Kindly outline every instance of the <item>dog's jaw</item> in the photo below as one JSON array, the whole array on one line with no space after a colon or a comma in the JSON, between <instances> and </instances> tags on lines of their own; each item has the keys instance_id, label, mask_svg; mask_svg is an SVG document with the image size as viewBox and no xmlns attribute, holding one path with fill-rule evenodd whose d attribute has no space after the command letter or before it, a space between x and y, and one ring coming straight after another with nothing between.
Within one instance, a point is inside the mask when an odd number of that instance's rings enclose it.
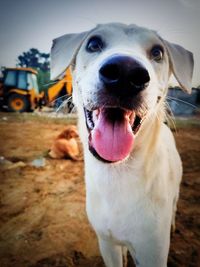
<instances>
[{"instance_id":1,"label":"dog's jaw","mask_svg":"<svg viewBox=\"0 0 200 267\"><path fill-rule=\"evenodd\" d=\"M111 107L107 108L103 107L90 111L85 108L84 109L86 125L88 130L88 146L91 153L99 160L109 163L113 163L121 161L128 157L132 150L134 145L135 136L139 129L142 123L143 119L137 115L135 111L118 108Z\"/></svg>"}]
</instances>

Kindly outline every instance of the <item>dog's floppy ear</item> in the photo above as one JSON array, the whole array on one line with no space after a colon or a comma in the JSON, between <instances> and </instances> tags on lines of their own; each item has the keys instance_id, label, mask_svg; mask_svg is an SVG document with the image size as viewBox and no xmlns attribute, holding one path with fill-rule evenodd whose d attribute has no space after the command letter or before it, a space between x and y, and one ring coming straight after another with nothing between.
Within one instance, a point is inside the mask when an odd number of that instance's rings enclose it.
<instances>
[{"instance_id":1,"label":"dog's floppy ear","mask_svg":"<svg viewBox=\"0 0 200 267\"><path fill-rule=\"evenodd\" d=\"M53 40L53 44L51 50L51 79L53 80L58 79L58 78L63 76L63 74L66 69L71 63L76 53L85 37L87 36L88 32L81 32L83 33L68 34L64 35Z\"/></svg>"},{"instance_id":2,"label":"dog's floppy ear","mask_svg":"<svg viewBox=\"0 0 200 267\"><path fill-rule=\"evenodd\" d=\"M180 86L184 91L190 94L192 85L191 84L192 80L193 68L194 66L193 55L191 52L176 44L170 43L166 41L165 42L165 43L169 56L170 63L172 71Z\"/></svg>"}]
</instances>

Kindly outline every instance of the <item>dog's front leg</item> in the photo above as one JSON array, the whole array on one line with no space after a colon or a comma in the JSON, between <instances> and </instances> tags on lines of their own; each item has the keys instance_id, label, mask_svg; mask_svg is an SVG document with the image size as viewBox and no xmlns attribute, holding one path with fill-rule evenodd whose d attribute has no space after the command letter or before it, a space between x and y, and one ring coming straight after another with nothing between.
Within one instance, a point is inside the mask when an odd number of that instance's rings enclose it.
<instances>
[{"instance_id":1,"label":"dog's front leg","mask_svg":"<svg viewBox=\"0 0 200 267\"><path fill-rule=\"evenodd\" d=\"M169 245L167 244L164 245L165 242L163 238L158 246L158 242L151 242L148 240L146 240L146 243L142 242L139 247L137 244L128 247L128 249L131 255L134 260L136 266L139 267L167 267L167 263L168 249ZM163 243L163 247L162 245L161 243Z\"/></svg>"},{"instance_id":2,"label":"dog's front leg","mask_svg":"<svg viewBox=\"0 0 200 267\"><path fill-rule=\"evenodd\" d=\"M116 245L110 241L102 239L101 237L98 237L99 245L102 257L103 257L106 267L123 267L122 246Z\"/></svg>"}]
</instances>

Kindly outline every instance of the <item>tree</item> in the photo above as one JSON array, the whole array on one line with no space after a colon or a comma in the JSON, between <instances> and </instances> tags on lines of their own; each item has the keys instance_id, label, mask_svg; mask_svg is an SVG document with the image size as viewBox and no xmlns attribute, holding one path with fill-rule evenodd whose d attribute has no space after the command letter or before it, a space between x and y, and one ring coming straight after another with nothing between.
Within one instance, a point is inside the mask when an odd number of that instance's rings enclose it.
<instances>
[{"instance_id":1,"label":"tree","mask_svg":"<svg viewBox=\"0 0 200 267\"><path fill-rule=\"evenodd\" d=\"M36 69L38 72L38 82L40 90L43 89L44 86L49 83L50 79L50 54L48 53L43 53L39 51L39 50L35 48L32 48L26 52L23 52L21 56L20 54L17 59L17 66L22 67L30 67Z\"/></svg>"},{"instance_id":2,"label":"tree","mask_svg":"<svg viewBox=\"0 0 200 267\"><path fill-rule=\"evenodd\" d=\"M49 53L41 53L38 49L34 48L31 48L29 51L21 53L23 54L19 56L18 55L17 64L18 66L23 67L30 67L34 68L38 70L47 71L49 71L50 65L49 57L50 57Z\"/></svg>"}]
</instances>

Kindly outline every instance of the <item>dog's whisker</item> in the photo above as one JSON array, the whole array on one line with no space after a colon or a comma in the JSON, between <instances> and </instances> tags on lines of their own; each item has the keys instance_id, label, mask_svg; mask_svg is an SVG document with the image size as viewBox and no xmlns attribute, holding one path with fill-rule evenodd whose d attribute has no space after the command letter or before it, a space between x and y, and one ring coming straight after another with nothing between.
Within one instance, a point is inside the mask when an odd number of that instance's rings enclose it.
<instances>
[{"instance_id":1,"label":"dog's whisker","mask_svg":"<svg viewBox=\"0 0 200 267\"><path fill-rule=\"evenodd\" d=\"M77 108L73 105L73 106L70 112L68 113L76 113L77 112Z\"/></svg>"},{"instance_id":2,"label":"dog's whisker","mask_svg":"<svg viewBox=\"0 0 200 267\"><path fill-rule=\"evenodd\" d=\"M174 131L177 132L175 120L175 117L173 113L172 109L170 105L167 101L165 101L165 105L166 113L165 111L167 123L168 121L170 126L171 124L172 126Z\"/></svg>"},{"instance_id":3,"label":"dog's whisker","mask_svg":"<svg viewBox=\"0 0 200 267\"><path fill-rule=\"evenodd\" d=\"M65 100L70 101L71 97L71 95L69 98L69 95L66 95L58 97L57 98L50 102L49 103L48 105L51 106L55 106L56 108L62 104ZM62 103L58 103L61 102L62 102Z\"/></svg>"},{"instance_id":4,"label":"dog's whisker","mask_svg":"<svg viewBox=\"0 0 200 267\"><path fill-rule=\"evenodd\" d=\"M70 66L74 68L75 67L75 63L72 62Z\"/></svg>"},{"instance_id":5,"label":"dog's whisker","mask_svg":"<svg viewBox=\"0 0 200 267\"><path fill-rule=\"evenodd\" d=\"M169 96L167 96L167 99L170 100L177 102L179 102L189 106L195 109L199 108L198 107L188 102L181 99Z\"/></svg>"},{"instance_id":6,"label":"dog's whisker","mask_svg":"<svg viewBox=\"0 0 200 267\"><path fill-rule=\"evenodd\" d=\"M56 113L62 113L60 112L65 113L71 113L72 108L73 110L73 105L71 101L72 97L69 97L65 100L64 100L56 110Z\"/></svg>"},{"instance_id":7,"label":"dog's whisker","mask_svg":"<svg viewBox=\"0 0 200 267\"><path fill-rule=\"evenodd\" d=\"M57 81L50 81L50 82L42 84L42 87L49 86L53 85L57 83Z\"/></svg>"},{"instance_id":8,"label":"dog's whisker","mask_svg":"<svg viewBox=\"0 0 200 267\"><path fill-rule=\"evenodd\" d=\"M59 100L63 100L64 98L64 100L70 98L69 95L64 95L59 97L58 97L54 100L49 103L49 104L53 104L57 101Z\"/></svg>"},{"instance_id":9,"label":"dog's whisker","mask_svg":"<svg viewBox=\"0 0 200 267\"><path fill-rule=\"evenodd\" d=\"M42 87L47 86L49 87L54 85L58 83L58 82L63 83L63 84L67 82L67 83L71 83L71 80L65 79L66 80L61 82L60 80L51 81L47 83L42 84Z\"/></svg>"}]
</instances>

